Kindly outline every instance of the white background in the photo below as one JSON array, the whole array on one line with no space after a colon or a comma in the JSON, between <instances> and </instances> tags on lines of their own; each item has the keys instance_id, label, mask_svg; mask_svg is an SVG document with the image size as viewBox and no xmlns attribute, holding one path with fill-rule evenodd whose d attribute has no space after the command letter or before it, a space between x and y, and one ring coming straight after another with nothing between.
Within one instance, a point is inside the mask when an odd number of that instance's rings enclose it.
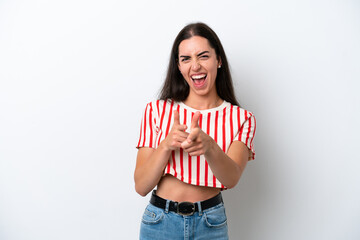
<instances>
[{"instance_id":1,"label":"white background","mask_svg":"<svg viewBox=\"0 0 360 240\"><path fill-rule=\"evenodd\" d=\"M360 5L359 1L352 0L198 1L118 1L114 0L96 1L75 0L51 1L1 0L0 5L0 240L94 240L137 239L142 212L148 200L136 194L133 179L141 115L147 102L155 99L164 80L172 42L183 26L193 21L203 21L213 28L222 41L230 63L237 95L243 107L254 112L257 119L256 160L249 163L237 187L224 192L231 239L251 240L360 239L360 159L359 155L360 131Z\"/></svg>"}]
</instances>

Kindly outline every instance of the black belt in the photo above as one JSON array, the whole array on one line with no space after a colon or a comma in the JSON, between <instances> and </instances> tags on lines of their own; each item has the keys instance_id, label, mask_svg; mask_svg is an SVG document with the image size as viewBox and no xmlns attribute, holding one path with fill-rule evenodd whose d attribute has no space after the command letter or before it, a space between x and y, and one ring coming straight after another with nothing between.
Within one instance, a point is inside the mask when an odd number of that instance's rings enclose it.
<instances>
[{"instance_id":1,"label":"black belt","mask_svg":"<svg viewBox=\"0 0 360 240\"><path fill-rule=\"evenodd\" d=\"M199 211L197 203L187 202L178 202L170 201L169 206L169 211L172 211L178 213L178 214L187 216ZM221 192L214 197L204 201L200 202L201 208L203 210L213 207L223 202ZM156 190L154 190L150 199L150 203L155 206L164 209L166 208L166 204L167 200L160 197L156 195Z\"/></svg>"}]
</instances>

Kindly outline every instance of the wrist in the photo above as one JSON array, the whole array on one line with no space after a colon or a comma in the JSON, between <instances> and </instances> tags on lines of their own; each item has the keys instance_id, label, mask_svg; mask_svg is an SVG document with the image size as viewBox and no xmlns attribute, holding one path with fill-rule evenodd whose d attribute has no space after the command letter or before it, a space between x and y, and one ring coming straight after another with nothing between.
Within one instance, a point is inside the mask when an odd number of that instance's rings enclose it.
<instances>
[{"instance_id":1,"label":"wrist","mask_svg":"<svg viewBox=\"0 0 360 240\"><path fill-rule=\"evenodd\" d=\"M218 146L218 145L215 141L215 140L210 137L209 136L208 145L208 146L204 154L207 159L207 156L212 156L214 154L215 150Z\"/></svg>"},{"instance_id":2,"label":"wrist","mask_svg":"<svg viewBox=\"0 0 360 240\"><path fill-rule=\"evenodd\" d=\"M169 153L173 150L168 146L166 139L162 141L161 141L158 147L159 150L167 153Z\"/></svg>"}]
</instances>

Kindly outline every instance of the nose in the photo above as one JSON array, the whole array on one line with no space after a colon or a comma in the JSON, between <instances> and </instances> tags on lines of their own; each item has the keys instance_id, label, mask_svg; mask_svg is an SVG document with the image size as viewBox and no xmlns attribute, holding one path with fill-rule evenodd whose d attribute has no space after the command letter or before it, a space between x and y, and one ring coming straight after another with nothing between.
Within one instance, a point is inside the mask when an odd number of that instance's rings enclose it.
<instances>
[{"instance_id":1,"label":"nose","mask_svg":"<svg viewBox=\"0 0 360 240\"><path fill-rule=\"evenodd\" d=\"M192 70L196 71L200 69L201 67L198 61L193 61L192 66Z\"/></svg>"}]
</instances>

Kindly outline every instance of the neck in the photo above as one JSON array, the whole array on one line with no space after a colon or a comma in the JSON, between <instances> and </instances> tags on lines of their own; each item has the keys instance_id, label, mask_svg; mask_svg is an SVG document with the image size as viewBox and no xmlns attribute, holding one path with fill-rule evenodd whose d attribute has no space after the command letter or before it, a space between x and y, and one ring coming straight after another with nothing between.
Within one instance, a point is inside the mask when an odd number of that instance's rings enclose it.
<instances>
[{"instance_id":1,"label":"neck","mask_svg":"<svg viewBox=\"0 0 360 240\"><path fill-rule=\"evenodd\" d=\"M223 100L216 94L217 95L210 98L210 97L203 96L199 96L193 97L189 95L185 101L183 103L192 108L200 110L204 110L214 108L220 106L223 102Z\"/></svg>"}]
</instances>

